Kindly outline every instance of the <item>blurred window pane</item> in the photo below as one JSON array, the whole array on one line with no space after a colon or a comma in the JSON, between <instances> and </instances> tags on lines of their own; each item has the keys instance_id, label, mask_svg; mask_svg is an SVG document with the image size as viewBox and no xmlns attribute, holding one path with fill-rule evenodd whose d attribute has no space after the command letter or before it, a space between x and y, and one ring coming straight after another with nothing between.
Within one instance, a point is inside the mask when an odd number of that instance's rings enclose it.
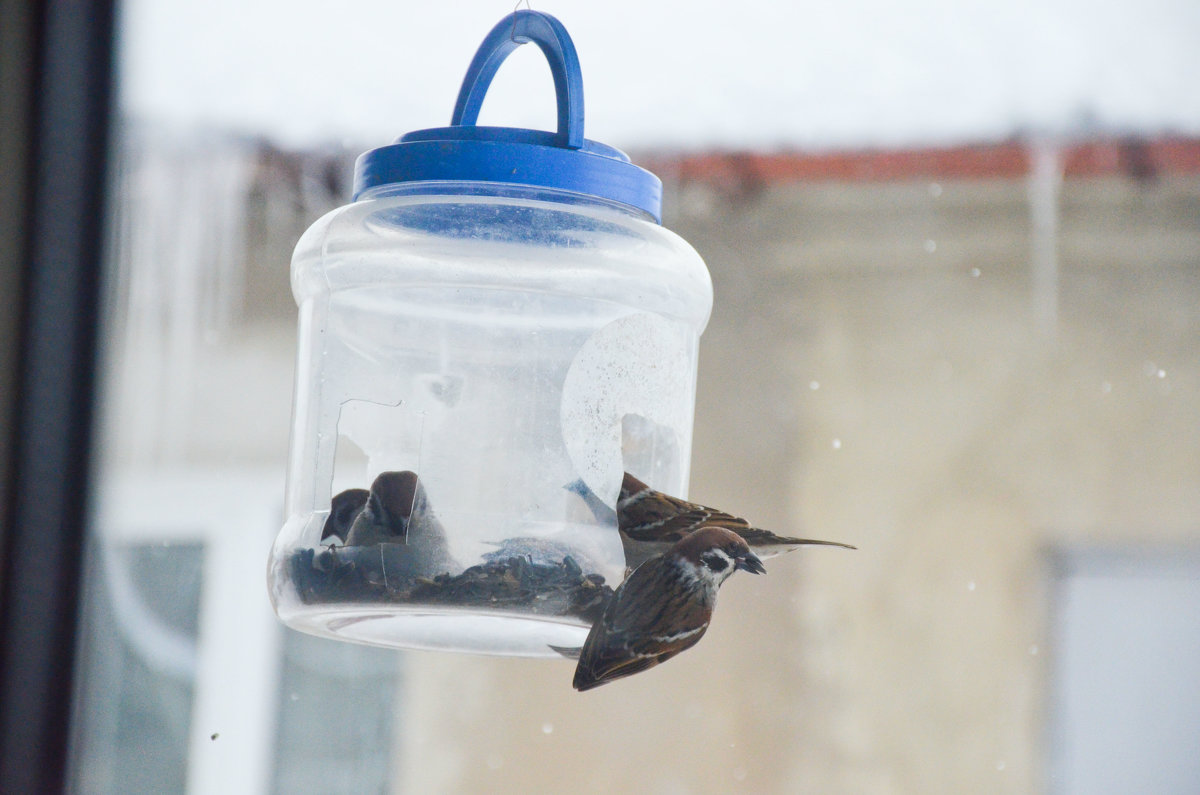
<instances>
[{"instance_id":1,"label":"blurred window pane","mask_svg":"<svg viewBox=\"0 0 1200 795\"><path fill-rule=\"evenodd\" d=\"M823 7L821 12L758 0L730 15L725 5L577 4L561 13L585 60L590 137L627 149L665 180L665 225L700 251L712 275L717 304L701 343L691 495L777 532L856 543L857 552L809 549L768 561L769 576L731 581L703 644L665 665L583 696L572 691L570 662L384 651L314 638L284 629L270 613L264 569L281 517L297 329L287 263L299 235L319 216L348 200L353 157L406 131L445 123L474 46L505 9L476 0L453 4L178 4L131 0L124 5L122 77L147 103L137 108L123 95L113 192L95 524L89 554L73 782L79 792L679 791L846 792L1196 791L1198 573L1192 557L1070 554L1050 600L1046 551L1066 543L1194 547L1200 537L1200 143L1193 80L1200 5L1175 0L1097 8L1063 0L1033 5ZM535 48L523 48L483 111L486 123L523 123L514 94L553 116L548 70ZM136 115L159 99L167 119ZM540 75L531 90L519 58Z\"/></svg>"},{"instance_id":2,"label":"blurred window pane","mask_svg":"<svg viewBox=\"0 0 1200 795\"><path fill-rule=\"evenodd\" d=\"M1057 579L1058 600L1055 621L1054 703L1052 745L1051 792L1067 795L1128 792L1194 793L1200 776L1200 691L1196 684L1200 668L1200 555L1155 555L1109 551L1066 554Z\"/></svg>"},{"instance_id":3,"label":"blurred window pane","mask_svg":"<svg viewBox=\"0 0 1200 795\"><path fill-rule=\"evenodd\" d=\"M101 560L95 561L86 605L84 642L86 650L79 675L88 685L81 694L79 735L83 741L77 786L80 792L131 792L182 791L186 781L189 724L193 706L202 547L198 544L111 543L100 548Z\"/></svg>"},{"instance_id":4,"label":"blurred window pane","mask_svg":"<svg viewBox=\"0 0 1200 795\"><path fill-rule=\"evenodd\" d=\"M393 652L286 635L270 608L264 576L268 550L281 524L296 316L287 272L291 249L303 228L344 194L345 185L327 175L350 175L340 153L290 156L264 143L226 134L168 131L127 122L119 139L107 305L94 534L91 538L73 775L81 792L375 792L385 787L393 759L391 727L399 656Z\"/></svg>"}]
</instances>

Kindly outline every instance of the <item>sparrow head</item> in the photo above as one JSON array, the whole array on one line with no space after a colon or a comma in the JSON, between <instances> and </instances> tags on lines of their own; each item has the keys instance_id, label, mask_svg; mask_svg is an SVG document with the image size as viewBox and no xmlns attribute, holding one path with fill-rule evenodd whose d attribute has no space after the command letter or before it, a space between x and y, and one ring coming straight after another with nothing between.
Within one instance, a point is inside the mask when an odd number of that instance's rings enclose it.
<instances>
[{"instance_id":1,"label":"sparrow head","mask_svg":"<svg viewBox=\"0 0 1200 795\"><path fill-rule=\"evenodd\" d=\"M377 520L389 522L395 529L406 529L420 488L416 474L410 471L386 471L379 474L371 485L368 509L374 512Z\"/></svg>"},{"instance_id":2,"label":"sparrow head","mask_svg":"<svg viewBox=\"0 0 1200 795\"><path fill-rule=\"evenodd\" d=\"M765 569L760 559L753 553L745 540L737 534L723 527L705 526L692 532L674 545L671 552L694 567L699 577L718 586L737 569L757 574L764 573Z\"/></svg>"},{"instance_id":3,"label":"sparrow head","mask_svg":"<svg viewBox=\"0 0 1200 795\"><path fill-rule=\"evenodd\" d=\"M323 542L332 537L344 543L353 522L364 506L368 499L370 493L365 489L353 488L342 491L331 499L330 513L323 527L321 539Z\"/></svg>"}]
</instances>

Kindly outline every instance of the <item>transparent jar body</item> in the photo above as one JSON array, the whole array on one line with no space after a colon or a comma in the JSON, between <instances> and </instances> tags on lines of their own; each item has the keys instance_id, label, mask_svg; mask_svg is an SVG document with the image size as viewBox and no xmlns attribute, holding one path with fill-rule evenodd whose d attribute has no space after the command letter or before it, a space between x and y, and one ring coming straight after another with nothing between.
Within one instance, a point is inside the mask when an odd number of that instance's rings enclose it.
<instances>
[{"instance_id":1,"label":"transparent jar body","mask_svg":"<svg viewBox=\"0 0 1200 795\"><path fill-rule=\"evenodd\" d=\"M711 282L702 260L684 240L634 212L572 194L536 189L426 183L374 194L323 216L300 238L292 262L292 286L299 308L299 340L284 526L272 550L269 577L275 611L291 626L311 633L376 645L551 657L557 648L578 646L626 570L613 508L624 470L667 492L685 495L689 472L698 342L712 306Z\"/></svg>"}]
</instances>

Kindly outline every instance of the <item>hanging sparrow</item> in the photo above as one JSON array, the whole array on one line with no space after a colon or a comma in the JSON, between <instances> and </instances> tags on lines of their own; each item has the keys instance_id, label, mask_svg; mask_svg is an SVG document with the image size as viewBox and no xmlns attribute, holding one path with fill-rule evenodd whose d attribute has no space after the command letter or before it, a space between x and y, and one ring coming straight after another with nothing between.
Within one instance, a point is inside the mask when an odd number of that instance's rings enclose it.
<instances>
[{"instance_id":1,"label":"hanging sparrow","mask_svg":"<svg viewBox=\"0 0 1200 795\"><path fill-rule=\"evenodd\" d=\"M856 549L851 545L829 541L785 537L754 527L745 520L719 510L683 500L652 489L629 473L625 473L615 512L628 567L635 568L654 556L661 554L690 533L703 526L723 527L743 538L755 552L765 559L790 551L804 545L825 545ZM580 481L567 485L568 489L582 496L599 520L611 514L613 510L603 503Z\"/></svg>"},{"instance_id":2,"label":"hanging sparrow","mask_svg":"<svg viewBox=\"0 0 1200 795\"><path fill-rule=\"evenodd\" d=\"M370 493L367 489L353 488L342 491L332 498L330 513L324 525L321 538L321 542L336 541L342 544L346 542L352 524L366 503Z\"/></svg>"},{"instance_id":3,"label":"hanging sparrow","mask_svg":"<svg viewBox=\"0 0 1200 795\"><path fill-rule=\"evenodd\" d=\"M647 669L665 661L696 644L707 630L713 614L719 587L737 569L757 574L765 572L762 563L740 536L722 527L703 527L691 533L670 547L666 553L648 560L640 566L616 589L601 618L593 626L580 652L573 682L574 689L583 691Z\"/></svg>"},{"instance_id":4,"label":"hanging sparrow","mask_svg":"<svg viewBox=\"0 0 1200 795\"><path fill-rule=\"evenodd\" d=\"M386 471L379 474L373 483L365 503L351 525L346 538L346 546L403 545L403 571L392 570L394 574L429 575L447 571L455 567L447 549L445 530L431 509L426 493L416 474L410 471Z\"/></svg>"}]
</instances>

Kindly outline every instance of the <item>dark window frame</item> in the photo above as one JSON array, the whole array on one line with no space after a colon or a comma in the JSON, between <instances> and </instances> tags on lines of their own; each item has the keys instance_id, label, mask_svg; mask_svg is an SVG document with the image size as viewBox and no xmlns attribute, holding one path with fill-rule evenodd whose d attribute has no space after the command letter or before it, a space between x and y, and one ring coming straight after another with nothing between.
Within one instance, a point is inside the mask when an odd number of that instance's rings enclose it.
<instances>
[{"instance_id":1,"label":"dark window frame","mask_svg":"<svg viewBox=\"0 0 1200 795\"><path fill-rule=\"evenodd\" d=\"M4 254L2 361L8 370L0 415L0 444L3 523L0 534L0 792L58 792L66 789L76 635L85 533L88 515L100 287L105 239L106 193L113 98L115 2L46 1L5 4L2 16L6 92L0 166L12 179L3 202Z\"/></svg>"}]
</instances>

